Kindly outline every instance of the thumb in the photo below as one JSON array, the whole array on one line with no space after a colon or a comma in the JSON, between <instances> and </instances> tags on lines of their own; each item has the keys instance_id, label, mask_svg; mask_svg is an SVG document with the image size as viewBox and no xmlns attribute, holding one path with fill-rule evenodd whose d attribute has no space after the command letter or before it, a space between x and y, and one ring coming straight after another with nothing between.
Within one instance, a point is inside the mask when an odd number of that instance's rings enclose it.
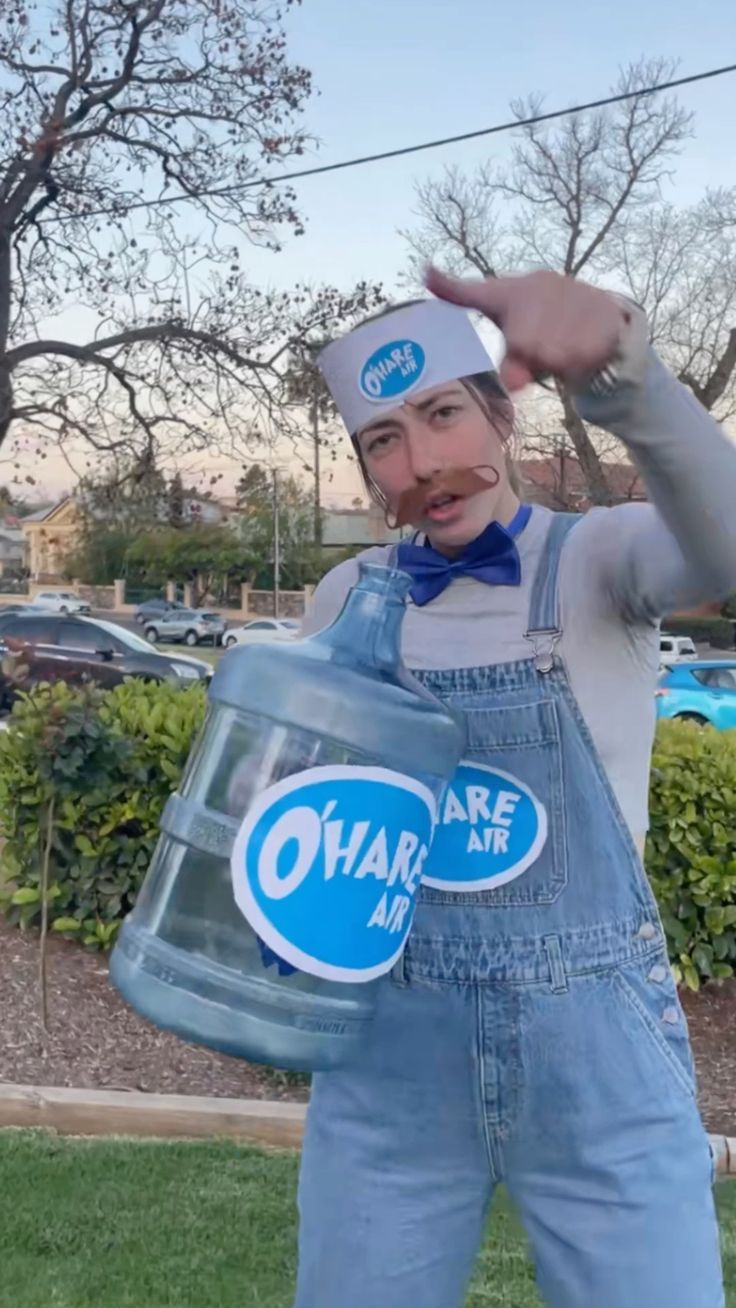
<instances>
[{"instance_id":1,"label":"thumb","mask_svg":"<svg viewBox=\"0 0 736 1308\"><path fill-rule=\"evenodd\" d=\"M508 302L509 278L467 279L450 276L430 264L425 271L425 284L432 294L457 305L478 310L502 328Z\"/></svg>"}]
</instances>

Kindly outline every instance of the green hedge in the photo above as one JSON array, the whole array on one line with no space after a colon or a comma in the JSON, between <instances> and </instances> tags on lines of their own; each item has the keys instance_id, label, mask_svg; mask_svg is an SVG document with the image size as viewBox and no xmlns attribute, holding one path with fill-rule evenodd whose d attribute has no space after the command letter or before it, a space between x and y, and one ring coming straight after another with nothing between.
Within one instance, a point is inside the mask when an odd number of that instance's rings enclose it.
<instances>
[{"instance_id":1,"label":"green hedge","mask_svg":"<svg viewBox=\"0 0 736 1308\"><path fill-rule=\"evenodd\" d=\"M26 926L40 918L43 869L48 866L49 924L53 930L78 937L88 944L109 947L121 922L133 904L156 843L161 812L169 793L176 787L194 737L204 717L207 696L200 684L183 688L173 683L148 683L131 679L108 693L91 686L76 690L60 682L20 698L12 713L9 730L0 734L0 838L4 840L0 877L0 906L10 920Z\"/></svg>"},{"instance_id":2,"label":"green hedge","mask_svg":"<svg viewBox=\"0 0 736 1308\"><path fill-rule=\"evenodd\" d=\"M662 627L668 634L689 636L695 641L703 643L709 643L712 647L720 649L734 649L734 623L726 618L722 617L700 617L689 619L670 619Z\"/></svg>"},{"instance_id":3,"label":"green hedge","mask_svg":"<svg viewBox=\"0 0 736 1308\"><path fill-rule=\"evenodd\" d=\"M671 722L659 724L654 753L650 801L651 823L646 852L646 867L660 907L675 975L693 989L703 980L730 977L736 967L736 732L718 733L690 722Z\"/></svg>"},{"instance_id":4,"label":"green hedge","mask_svg":"<svg viewBox=\"0 0 736 1308\"><path fill-rule=\"evenodd\" d=\"M0 906L10 919L24 926L39 920L44 856L48 848L49 918L52 928L98 947L108 947L136 896L156 842L161 811L169 793L176 788L190 747L204 717L206 700L203 688L131 681L108 693L57 685L22 698L13 710L9 731L0 734L0 837L5 839L0 876ZM686 722L664 722L659 725L653 760L650 833L645 862L661 911L677 979L694 988L703 980L729 977L736 971L736 733L721 733Z\"/></svg>"}]
</instances>

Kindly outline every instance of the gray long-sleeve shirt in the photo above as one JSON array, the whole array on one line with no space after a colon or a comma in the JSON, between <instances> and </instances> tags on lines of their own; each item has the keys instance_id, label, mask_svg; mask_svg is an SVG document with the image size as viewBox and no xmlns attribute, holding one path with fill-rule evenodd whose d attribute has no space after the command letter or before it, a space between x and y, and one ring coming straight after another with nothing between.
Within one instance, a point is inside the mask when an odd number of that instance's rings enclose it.
<instances>
[{"instance_id":1,"label":"gray long-sleeve shirt","mask_svg":"<svg viewBox=\"0 0 736 1308\"><path fill-rule=\"evenodd\" d=\"M654 692L659 662L658 620L665 614L736 591L736 449L691 394L672 375L643 341L632 347L618 387L607 395L584 394L577 401L581 416L622 438L645 481L651 502L590 510L567 539L560 565L560 591L563 634L558 649L564 659L571 684L625 818L640 848L648 825L648 782L655 719ZM523 580L518 588L494 587L467 577L457 578L437 599L420 608L409 605L403 627L403 655L410 669L444 669L477 666L530 657L529 642L525 639L531 586L552 516L549 510L536 506L518 542ZM335 617L358 574L356 559L338 565L320 583L304 627L305 635L326 625ZM385 563L389 549L376 547L360 557Z\"/></svg>"}]
</instances>

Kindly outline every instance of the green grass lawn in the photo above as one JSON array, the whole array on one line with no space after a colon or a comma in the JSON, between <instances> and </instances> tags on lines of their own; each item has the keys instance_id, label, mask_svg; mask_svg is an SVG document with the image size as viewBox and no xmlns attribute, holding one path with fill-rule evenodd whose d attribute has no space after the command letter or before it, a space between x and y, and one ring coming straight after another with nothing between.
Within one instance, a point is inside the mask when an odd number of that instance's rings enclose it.
<instances>
[{"instance_id":1,"label":"green grass lawn","mask_svg":"<svg viewBox=\"0 0 736 1308\"><path fill-rule=\"evenodd\" d=\"M297 1160L293 1154L262 1152L228 1143L166 1143L70 1140L40 1132L0 1131L0 1302L3 1308L185 1308L291 1308L296 1238L294 1200ZM503 1204L498 1206L493 1223L493 1242L485 1248L466 1308L539 1308L520 1230ZM736 1308L736 1183L720 1187L719 1194L730 1308Z\"/></svg>"},{"instance_id":2,"label":"green grass lawn","mask_svg":"<svg viewBox=\"0 0 736 1308\"><path fill-rule=\"evenodd\" d=\"M191 656L210 663L216 667L225 651L220 647L214 647L210 644L196 646L191 648L183 644L158 644L151 647L157 652L164 653L172 656L181 655Z\"/></svg>"}]
</instances>

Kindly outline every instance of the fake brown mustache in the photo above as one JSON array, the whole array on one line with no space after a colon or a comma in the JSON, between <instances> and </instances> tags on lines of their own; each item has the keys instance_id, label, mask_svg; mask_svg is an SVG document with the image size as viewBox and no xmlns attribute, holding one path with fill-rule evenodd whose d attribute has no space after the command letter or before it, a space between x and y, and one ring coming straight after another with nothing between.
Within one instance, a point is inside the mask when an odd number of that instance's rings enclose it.
<instances>
[{"instance_id":1,"label":"fake brown mustache","mask_svg":"<svg viewBox=\"0 0 736 1308\"><path fill-rule=\"evenodd\" d=\"M429 500L440 494L462 497L469 497L492 488L498 484L499 474L492 466L480 466L476 468L453 468L444 470L436 475L432 480L413 487L402 493L398 501L395 517L396 528L416 522L424 516Z\"/></svg>"}]
</instances>

